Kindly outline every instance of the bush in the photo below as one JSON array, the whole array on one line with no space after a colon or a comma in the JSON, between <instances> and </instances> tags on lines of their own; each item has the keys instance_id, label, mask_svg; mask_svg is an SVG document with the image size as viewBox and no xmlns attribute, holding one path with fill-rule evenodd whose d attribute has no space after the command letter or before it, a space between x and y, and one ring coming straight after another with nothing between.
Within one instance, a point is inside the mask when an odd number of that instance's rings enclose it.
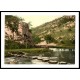
<instances>
[{"instance_id":1,"label":"bush","mask_svg":"<svg viewBox=\"0 0 80 80\"><path fill-rule=\"evenodd\" d=\"M61 41L62 44L64 44L64 41Z\"/></svg>"},{"instance_id":2,"label":"bush","mask_svg":"<svg viewBox=\"0 0 80 80\"><path fill-rule=\"evenodd\" d=\"M68 30L68 31L72 31L70 27Z\"/></svg>"},{"instance_id":3,"label":"bush","mask_svg":"<svg viewBox=\"0 0 80 80\"><path fill-rule=\"evenodd\" d=\"M47 43L49 43L53 42L54 39L50 36L52 35L47 35L44 37Z\"/></svg>"},{"instance_id":4,"label":"bush","mask_svg":"<svg viewBox=\"0 0 80 80\"><path fill-rule=\"evenodd\" d=\"M41 40L38 36L33 35L33 40L35 44L36 44L42 41Z\"/></svg>"},{"instance_id":5,"label":"bush","mask_svg":"<svg viewBox=\"0 0 80 80\"><path fill-rule=\"evenodd\" d=\"M14 41L9 40L5 40L5 49L15 49L26 48L25 45L19 43Z\"/></svg>"}]
</instances>

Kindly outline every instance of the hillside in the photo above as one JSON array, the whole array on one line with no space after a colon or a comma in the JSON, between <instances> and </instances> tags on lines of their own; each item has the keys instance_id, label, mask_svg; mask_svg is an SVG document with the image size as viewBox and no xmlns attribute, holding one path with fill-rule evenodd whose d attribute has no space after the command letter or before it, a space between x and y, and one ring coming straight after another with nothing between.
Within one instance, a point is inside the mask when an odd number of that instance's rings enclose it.
<instances>
[{"instance_id":1,"label":"hillside","mask_svg":"<svg viewBox=\"0 0 80 80\"><path fill-rule=\"evenodd\" d=\"M75 42L75 16L74 15L72 16L63 16L54 20L43 24L37 27L32 29L32 33L36 36L37 36L41 39L41 43L43 41L45 41L45 36L48 35L52 35L50 36L54 39L52 43L54 43L58 45L63 45L67 46L71 45L69 46L74 46Z\"/></svg>"}]
</instances>

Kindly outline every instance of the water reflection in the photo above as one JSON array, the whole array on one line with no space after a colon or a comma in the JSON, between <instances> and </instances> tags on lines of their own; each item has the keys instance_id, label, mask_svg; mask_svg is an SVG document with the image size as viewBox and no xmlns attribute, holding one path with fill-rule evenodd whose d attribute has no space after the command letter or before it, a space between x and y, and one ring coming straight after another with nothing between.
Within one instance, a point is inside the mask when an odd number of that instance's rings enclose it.
<instances>
[{"instance_id":1,"label":"water reflection","mask_svg":"<svg viewBox=\"0 0 80 80\"><path fill-rule=\"evenodd\" d=\"M20 56L18 53L18 56L15 56L15 55L12 57L6 57L5 60L5 64L75 64L75 50L74 49L70 49L56 48L49 48L51 51L39 54L40 55L36 54L38 55L35 54L35 56L31 55L24 55L24 54Z\"/></svg>"},{"instance_id":2,"label":"water reflection","mask_svg":"<svg viewBox=\"0 0 80 80\"><path fill-rule=\"evenodd\" d=\"M53 50L54 56L58 57L58 61L60 62L61 61L65 61L65 62L74 64L75 62L75 49L64 49L54 48L50 48L50 50Z\"/></svg>"}]
</instances>

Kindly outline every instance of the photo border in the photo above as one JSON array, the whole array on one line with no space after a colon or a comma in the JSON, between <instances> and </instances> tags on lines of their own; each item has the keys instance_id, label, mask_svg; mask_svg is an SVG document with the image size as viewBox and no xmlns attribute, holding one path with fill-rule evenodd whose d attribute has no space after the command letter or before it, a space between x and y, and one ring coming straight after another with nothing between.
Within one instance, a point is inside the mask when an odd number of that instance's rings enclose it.
<instances>
[{"instance_id":1,"label":"photo border","mask_svg":"<svg viewBox=\"0 0 80 80\"><path fill-rule=\"evenodd\" d=\"M44 68L40 68L42 67L38 68L39 67L32 68L4 68L0 66L0 69L79 69L80 67L80 61L79 62L79 65L78 64L79 68L78 66L78 68L49 68L51 67L47 68L46 67ZM1 12L77 12L79 14L79 11L0 11L0 15L1 17ZM80 22L80 17L79 20ZM79 23L78 25L80 25ZM79 16L80 15L78 15L78 16ZM79 37L78 36L78 38L79 38ZM2 45L1 46L2 48ZM78 46L79 48L79 45ZM1 52L2 52L2 51L1 50ZM80 57L79 59L80 60Z\"/></svg>"}]
</instances>

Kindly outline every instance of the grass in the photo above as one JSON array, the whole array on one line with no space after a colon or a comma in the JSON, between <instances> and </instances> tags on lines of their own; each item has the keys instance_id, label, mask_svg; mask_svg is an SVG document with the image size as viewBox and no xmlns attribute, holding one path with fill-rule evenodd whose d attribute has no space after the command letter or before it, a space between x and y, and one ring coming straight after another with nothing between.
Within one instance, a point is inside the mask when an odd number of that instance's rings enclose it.
<instances>
[{"instance_id":1,"label":"grass","mask_svg":"<svg viewBox=\"0 0 80 80\"><path fill-rule=\"evenodd\" d=\"M9 49L5 50L5 57L12 57L12 55L7 53L9 52L13 54L25 54L22 52L25 52L27 56L37 56L41 55L46 56L51 56L53 53L53 51L48 49L49 48L33 48L29 49ZM68 49L76 48L73 46L66 46L63 45L59 46L53 46L50 48L70 48Z\"/></svg>"},{"instance_id":2,"label":"grass","mask_svg":"<svg viewBox=\"0 0 80 80\"><path fill-rule=\"evenodd\" d=\"M15 53L20 54L21 52L25 52L28 56L38 56L40 54L46 54L44 53L48 54L48 52L53 52L51 50L44 48L32 48L30 49L13 49L5 50L5 56L9 56L10 54L7 53L9 52L15 54Z\"/></svg>"},{"instance_id":3,"label":"grass","mask_svg":"<svg viewBox=\"0 0 80 80\"><path fill-rule=\"evenodd\" d=\"M4 51L8 52L6 51L12 51L17 52L15 51L22 52L28 52L39 51L44 50L44 48L32 48L30 49L8 49Z\"/></svg>"}]
</instances>

